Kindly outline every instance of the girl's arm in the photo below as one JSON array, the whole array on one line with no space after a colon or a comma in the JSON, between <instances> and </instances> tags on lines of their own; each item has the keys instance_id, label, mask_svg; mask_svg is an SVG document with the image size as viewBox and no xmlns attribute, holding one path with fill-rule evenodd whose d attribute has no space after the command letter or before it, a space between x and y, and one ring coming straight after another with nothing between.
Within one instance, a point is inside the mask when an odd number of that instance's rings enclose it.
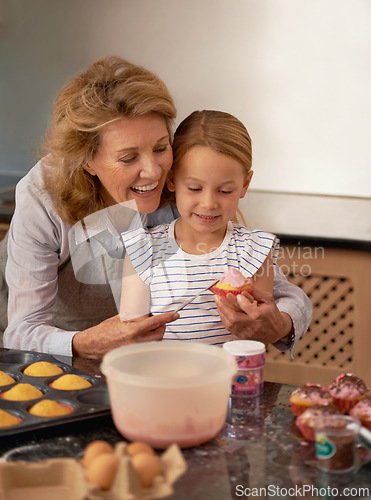
<instances>
[{"instance_id":1,"label":"girl's arm","mask_svg":"<svg viewBox=\"0 0 371 500\"><path fill-rule=\"evenodd\" d=\"M272 251L270 251L258 272L253 276L254 282L254 287L271 293L273 292L274 272L274 267L272 255Z\"/></svg>"},{"instance_id":2,"label":"girl's arm","mask_svg":"<svg viewBox=\"0 0 371 500\"><path fill-rule=\"evenodd\" d=\"M123 270L122 287L120 305L120 311L119 313L121 321L128 321L143 316L149 315L150 311L150 288L140 277L133 266L127 252L124 259Z\"/></svg>"}]
</instances>

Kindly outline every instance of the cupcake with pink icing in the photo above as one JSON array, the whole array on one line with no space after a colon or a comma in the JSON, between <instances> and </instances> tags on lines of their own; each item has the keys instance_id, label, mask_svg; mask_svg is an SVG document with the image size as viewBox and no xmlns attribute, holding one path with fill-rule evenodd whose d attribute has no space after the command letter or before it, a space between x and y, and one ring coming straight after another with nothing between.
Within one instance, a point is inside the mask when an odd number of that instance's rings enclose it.
<instances>
[{"instance_id":1,"label":"cupcake with pink icing","mask_svg":"<svg viewBox=\"0 0 371 500\"><path fill-rule=\"evenodd\" d=\"M236 269L230 269L225 272L217 283L210 288L213 293L220 296L225 296L229 293L236 295L241 294L244 290L250 292L253 287L253 282L251 278L247 278L240 272Z\"/></svg>"},{"instance_id":2,"label":"cupcake with pink icing","mask_svg":"<svg viewBox=\"0 0 371 500\"><path fill-rule=\"evenodd\" d=\"M352 374L341 374L327 388L333 399L333 402L342 413L348 413L359 401L365 397L368 392L368 388L362 379Z\"/></svg>"},{"instance_id":3,"label":"cupcake with pink icing","mask_svg":"<svg viewBox=\"0 0 371 500\"><path fill-rule=\"evenodd\" d=\"M362 425L371 430L371 394L366 396L355 405L349 412L352 417L356 418L361 421Z\"/></svg>"},{"instance_id":4,"label":"cupcake with pink icing","mask_svg":"<svg viewBox=\"0 0 371 500\"><path fill-rule=\"evenodd\" d=\"M295 416L301 415L306 409L311 407L315 405L322 405L332 403L332 398L330 393L323 387L319 385L310 383L306 383L305 385L294 390L289 399L290 404L292 411Z\"/></svg>"},{"instance_id":5,"label":"cupcake with pink icing","mask_svg":"<svg viewBox=\"0 0 371 500\"><path fill-rule=\"evenodd\" d=\"M296 418L295 424L299 429L304 438L310 441L314 441L315 435L315 420L319 417L325 417L333 415L341 415L340 411L332 404L319 405L315 404L315 405L305 410L301 415Z\"/></svg>"}]
</instances>

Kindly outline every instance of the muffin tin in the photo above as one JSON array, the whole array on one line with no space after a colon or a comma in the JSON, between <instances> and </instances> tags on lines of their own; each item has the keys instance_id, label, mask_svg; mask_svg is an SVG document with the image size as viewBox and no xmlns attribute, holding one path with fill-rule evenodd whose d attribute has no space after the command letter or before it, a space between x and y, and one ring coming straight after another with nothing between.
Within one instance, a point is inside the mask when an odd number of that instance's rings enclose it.
<instances>
[{"instance_id":1,"label":"muffin tin","mask_svg":"<svg viewBox=\"0 0 371 500\"><path fill-rule=\"evenodd\" d=\"M22 419L19 424L9 427L0 428L0 436L8 436L25 432L82 420L102 416L110 413L110 407L108 391L105 381L74 368L70 365L62 362L51 355L29 351L16 350L0 348L0 370L8 374L17 381L12 384L0 387L0 408ZM75 411L66 415L55 417L44 417L34 416L29 413L28 409L43 398L52 400L72 406ZM29 383L43 392L44 397L26 401L10 401L2 399L1 394L13 387L17 383ZM74 374L86 378L93 385L89 388L77 390L59 390L51 388L48 384L64 374ZM38 361L47 361L58 366L63 370L63 374L47 377L36 377L24 375L23 371L27 366Z\"/></svg>"}]
</instances>

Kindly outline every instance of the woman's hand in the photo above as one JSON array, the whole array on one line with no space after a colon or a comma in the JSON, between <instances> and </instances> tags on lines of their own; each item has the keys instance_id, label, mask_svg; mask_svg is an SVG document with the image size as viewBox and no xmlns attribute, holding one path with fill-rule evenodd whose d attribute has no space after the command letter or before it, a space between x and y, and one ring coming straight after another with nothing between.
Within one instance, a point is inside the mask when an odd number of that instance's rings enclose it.
<instances>
[{"instance_id":1,"label":"woman's hand","mask_svg":"<svg viewBox=\"0 0 371 500\"><path fill-rule=\"evenodd\" d=\"M129 321L121 322L118 315L108 319L96 326L75 334L72 341L73 356L77 356L90 359L100 359L105 354L113 349L124 345L141 342L162 340L165 330L166 324L171 322L179 318L179 314L174 312L170 312L148 317L142 317Z\"/></svg>"},{"instance_id":2,"label":"woman's hand","mask_svg":"<svg viewBox=\"0 0 371 500\"><path fill-rule=\"evenodd\" d=\"M250 293L244 292L237 296L229 294L224 298L215 295L215 299L221 319L226 329L232 333L234 340L256 340L268 344L273 343L288 335L293 329L292 321L289 315L278 310L273 297L271 293L254 288Z\"/></svg>"}]
</instances>

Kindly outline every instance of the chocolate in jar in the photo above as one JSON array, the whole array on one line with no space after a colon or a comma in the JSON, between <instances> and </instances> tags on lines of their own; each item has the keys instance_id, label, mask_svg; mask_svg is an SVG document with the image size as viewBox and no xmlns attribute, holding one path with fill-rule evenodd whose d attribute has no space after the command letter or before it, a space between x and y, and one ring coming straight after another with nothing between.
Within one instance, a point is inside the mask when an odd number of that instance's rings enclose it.
<instances>
[{"instance_id":1,"label":"chocolate in jar","mask_svg":"<svg viewBox=\"0 0 371 500\"><path fill-rule=\"evenodd\" d=\"M354 434L351 434L347 436L332 436L331 441L336 449L334 453L331 457L321 460L321 467L327 470L335 470L342 471L349 470L353 467L354 463Z\"/></svg>"},{"instance_id":2,"label":"chocolate in jar","mask_svg":"<svg viewBox=\"0 0 371 500\"><path fill-rule=\"evenodd\" d=\"M356 438L359 428L359 422L347 416L342 415L338 416L333 416L316 419L315 426L315 439L316 453L319 467L325 470L336 472L344 472L352 470L355 464L356 449L355 444Z\"/></svg>"}]
</instances>

